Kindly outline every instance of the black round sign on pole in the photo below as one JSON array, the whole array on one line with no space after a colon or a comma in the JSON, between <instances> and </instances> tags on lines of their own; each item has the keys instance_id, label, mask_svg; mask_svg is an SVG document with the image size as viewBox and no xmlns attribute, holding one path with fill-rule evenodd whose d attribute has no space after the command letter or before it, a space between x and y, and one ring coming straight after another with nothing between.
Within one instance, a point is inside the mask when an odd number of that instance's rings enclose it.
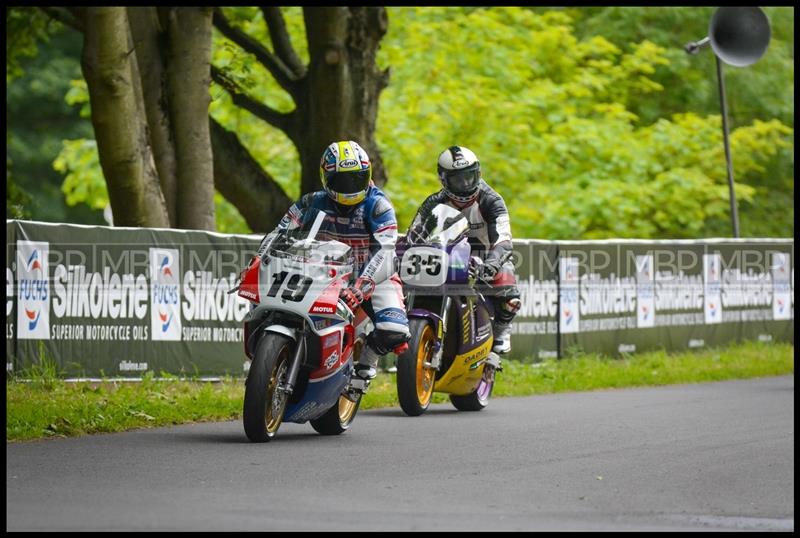
<instances>
[{"instance_id":1,"label":"black round sign on pole","mask_svg":"<svg viewBox=\"0 0 800 538\"><path fill-rule=\"evenodd\" d=\"M748 66L759 60L767 50L771 36L770 24L766 15L762 9L757 7L719 7L713 15L709 23L708 36L698 41L688 43L684 48L687 53L693 54L710 45L715 54L722 121L723 139L726 161L726 167L729 190L730 211L733 236L739 238L739 221L734 186L734 175L729 140L729 130L724 75L722 63L738 67Z\"/></svg>"},{"instance_id":2,"label":"black round sign on pole","mask_svg":"<svg viewBox=\"0 0 800 538\"><path fill-rule=\"evenodd\" d=\"M719 7L710 20L708 36L710 40L710 44L716 55L725 63L733 66L742 67L750 65L756 62L761 58L768 48L771 36L771 31L768 19L763 10L757 7Z\"/></svg>"}]
</instances>

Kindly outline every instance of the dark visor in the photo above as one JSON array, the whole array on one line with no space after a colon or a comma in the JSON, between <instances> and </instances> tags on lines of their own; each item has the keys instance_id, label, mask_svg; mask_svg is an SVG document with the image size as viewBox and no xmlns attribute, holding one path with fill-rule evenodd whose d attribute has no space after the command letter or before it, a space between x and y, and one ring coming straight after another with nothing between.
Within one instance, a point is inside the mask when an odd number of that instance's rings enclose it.
<instances>
[{"instance_id":1,"label":"dark visor","mask_svg":"<svg viewBox=\"0 0 800 538\"><path fill-rule=\"evenodd\" d=\"M334 192L344 194L354 194L366 190L369 182L369 170L360 170L362 171L344 172L339 172L333 173L327 177L327 187Z\"/></svg>"},{"instance_id":2,"label":"dark visor","mask_svg":"<svg viewBox=\"0 0 800 538\"><path fill-rule=\"evenodd\" d=\"M475 169L471 170L449 171L445 173L445 181L449 190L454 193L471 193L478 186L479 178L479 172Z\"/></svg>"}]
</instances>

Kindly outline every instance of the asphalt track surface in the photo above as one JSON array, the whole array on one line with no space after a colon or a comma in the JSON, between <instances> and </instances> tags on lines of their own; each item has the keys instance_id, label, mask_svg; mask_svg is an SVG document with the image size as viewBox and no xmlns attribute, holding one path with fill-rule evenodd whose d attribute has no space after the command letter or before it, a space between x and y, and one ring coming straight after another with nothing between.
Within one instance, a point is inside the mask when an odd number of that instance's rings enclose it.
<instances>
[{"instance_id":1,"label":"asphalt track surface","mask_svg":"<svg viewBox=\"0 0 800 538\"><path fill-rule=\"evenodd\" d=\"M794 377L783 377L688 385L493 399L486 410L476 413L457 412L449 403L433 405L423 417L406 417L399 408L360 411L350 431L335 437L320 437L309 425L284 424L271 443L249 444L239 421L198 424L74 438L7 444L7 530L143 530L258 531L343 530L498 530L794 530Z\"/></svg>"}]
</instances>

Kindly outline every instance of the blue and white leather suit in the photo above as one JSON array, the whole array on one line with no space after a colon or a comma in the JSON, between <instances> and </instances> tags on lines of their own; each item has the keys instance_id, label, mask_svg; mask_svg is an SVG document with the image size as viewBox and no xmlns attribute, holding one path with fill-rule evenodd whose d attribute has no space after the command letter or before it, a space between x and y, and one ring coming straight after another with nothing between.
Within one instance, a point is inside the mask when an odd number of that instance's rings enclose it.
<instances>
[{"instance_id":1,"label":"blue and white leather suit","mask_svg":"<svg viewBox=\"0 0 800 538\"><path fill-rule=\"evenodd\" d=\"M398 235L396 216L390 201L380 189L370 183L364 201L352 206L344 206L333 201L325 190L308 193L290 207L278 225L277 230L265 238L265 242L279 230L301 225L305 213L316 208L336 217L333 226L325 226L325 232L330 238L349 245L353 250L355 261L355 277L366 277L376 282L372 297L361 304L376 328L367 338L367 343L379 355L385 354L407 341L410 336L404 305L401 282L396 271L395 246Z\"/></svg>"}]
</instances>

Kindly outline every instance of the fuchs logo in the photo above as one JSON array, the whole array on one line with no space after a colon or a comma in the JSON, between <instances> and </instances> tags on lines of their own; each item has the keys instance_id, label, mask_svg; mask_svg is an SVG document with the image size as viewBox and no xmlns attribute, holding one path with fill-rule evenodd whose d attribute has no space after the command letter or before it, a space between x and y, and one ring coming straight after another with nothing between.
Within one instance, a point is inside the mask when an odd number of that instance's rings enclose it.
<instances>
[{"instance_id":1,"label":"fuchs logo","mask_svg":"<svg viewBox=\"0 0 800 538\"><path fill-rule=\"evenodd\" d=\"M774 277L777 278L788 278L788 254L777 252L779 253L773 253L772 257L773 265L773 269L776 269L779 274Z\"/></svg>"},{"instance_id":2,"label":"fuchs logo","mask_svg":"<svg viewBox=\"0 0 800 538\"><path fill-rule=\"evenodd\" d=\"M42 267L39 261L39 251L34 249L27 262L27 266L26 268L29 274L38 280L35 280L35 282L47 280L42 277ZM29 310L25 307L24 311L29 320L28 326L29 330L33 331L37 325L41 314L41 309L37 309Z\"/></svg>"},{"instance_id":3,"label":"fuchs logo","mask_svg":"<svg viewBox=\"0 0 800 538\"><path fill-rule=\"evenodd\" d=\"M49 243L43 242L17 241L18 295L17 336L21 339L49 339L50 328L49 323L50 299L48 265Z\"/></svg>"},{"instance_id":4,"label":"fuchs logo","mask_svg":"<svg viewBox=\"0 0 800 538\"><path fill-rule=\"evenodd\" d=\"M558 293L560 305L559 324L562 333L575 333L579 332L580 319L581 315L581 288L579 278L579 259L575 257L563 257L559 259L559 274L561 285Z\"/></svg>"},{"instance_id":5,"label":"fuchs logo","mask_svg":"<svg viewBox=\"0 0 800 538\"><path fill-rule=\"evenodd\" d=\"M772 254L772 262L771 271L772 275L773 307L773 319L778 320L788 320L792 318L792 310L790 306L793 301L793 269L791 269L791 261L788 253L777 252Z\"/></svg>"},{"instance_id":6,"label":"fuchs logo","mask_svg":"<svg viewBox=\"0 0 800 538\"><path fill-rule=\"evenodd\" d=\"M150 248L151 302L151 332L153 340L181 340L181 332L182 326L180 312L180 272L179 253L177 249Z\"/></svg>"},{"instance_id":7,"label":"fuchs logo","mask_svg":"<svg viewBox=\"0 0 800 538\"><path fill-rule=\"evenodd\" d=\"M637 318L637 327L642 328L649 328L655 326L655 283L653 277L653 255L638 255L635 259L637 269L636 274L636 301L639 307Z\"/></svg>"},{"instance_id":8,"label":"fuchs logo","mask_svg":"<svg viewBox=\"0 0 800 538\"><path fill-rule=\"evenodd\" d=\"M13 273L9 267L7 267L7 317L10 316L13 309L14 285L14 280Z\"/></svg>"},{"instance_id":9,"label":"fuchs logo","mask_svg":"<svg viewBox=\"0 0 800 538\"><path fill-rule=\"evenodd\" d=\"M704 322L708 324L722 323L722 311L724 303L724 298L722 284L722 280L721 261L719 253L703 254L703 270L705 277L705 282L703 290L705 304L704 311Z\"/></svg>"},{"instance_id":10,"label":"fuchs logo","mask_svg":"<svg viewBox=\"0 0 800 538\"><path fill-rule=\"evenodd\" d=\"M173 277L170 265L170 256L165 255L162 260L161 264L160 269L163 275Z\"/></svg>"},{"instance_id":11,"label":"fuchs logo","mask_svg":"<svg viewBox=\"0 0 800 538\"><path fill-rule=\"evenodd\" d=\"M170 326L173 316L169 314L162 312L159 308L159 317L162 323L162 332L166 332Z\"/></svg>"}]
</instances>

